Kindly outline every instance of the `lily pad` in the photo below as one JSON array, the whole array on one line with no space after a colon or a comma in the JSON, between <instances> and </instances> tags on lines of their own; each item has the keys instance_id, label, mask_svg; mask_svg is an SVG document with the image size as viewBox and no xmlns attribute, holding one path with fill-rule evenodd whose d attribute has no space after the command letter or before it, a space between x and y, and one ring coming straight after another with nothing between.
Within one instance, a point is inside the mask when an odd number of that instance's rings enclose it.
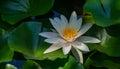
<instances>
[{"instance_id":1,"label":"lily pad","mask_svg":"<svg viewBox=\"0 0 120 69\"><path fill-rule=\"evenodd\" d=\"M0 1L0 12L3 20L6 21L11 24L15 24L23 19L27 17L32 16L42 15L48 12L51 8L54 2L54 0L3 0L5 1Z\"/></svg>"}]
</instances>

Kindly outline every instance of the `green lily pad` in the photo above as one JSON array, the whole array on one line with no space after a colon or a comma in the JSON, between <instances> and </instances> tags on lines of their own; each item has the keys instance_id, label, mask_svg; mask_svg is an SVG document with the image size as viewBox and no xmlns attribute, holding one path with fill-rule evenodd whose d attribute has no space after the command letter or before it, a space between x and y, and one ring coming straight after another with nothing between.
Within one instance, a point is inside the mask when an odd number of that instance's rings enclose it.
<instances>
[{"instance_id":1,"label":"green lily pad","mask_svg":"<svg viewBox=\"0 0 120 69\"><path fill-rule=\"evenodd\" d=\"M38 34L41 30L41 25L43 25L39 22L32 21L28 22L25 22L20 25L20 26L13 30L13 31L8 39L8 42L11 49L19 52L25 54L30 55L34 55L34 53L37 48L39 41L39 35Z\"/></svg>"},{"instance_id":2,"label":"green lily pad","mask_svg":"<svg viewBox=\"0 0 120 69\"><path fill-rule=\"evenodd\" d=\"M1 1L0 4L0 12L3 20L6 21L11 24L15 24L25 18L31 16L42 15L48 12L51 8L53 4L54 0L3 0L5 1Z\"/></svg>"},{"instance_id":3,"label":"green lily pad","mask_svg":"<svg viewBox=\"0 0 120 69\"><path fill-rule=\"evenodd\" d=\"M40 65L34 61L30 60L27 60L23 66L23 68L21 69L42 69Z\"/></svg>"},{"instance_id":4,"label":"green lily pad","mask_svg":"<svg viewBox=\"0 0 120 69\"><path fill-rule=\"evenodd\" d=\"M109 16L110 14L105 14L109 12L109 8L108 11L107 11L103 9L103 6L101 4L100 0L87 0L87 2L85 3L84 10L85 12L91 12L93 16L93 18L94 18L95 22L97 25L100 25L100 26L107 26L110 25L110 22L109 22ZM110 5L108 4L108 5ZM108 2L109 3L109 2Z\"/></svg>"},{"instance_id":5,"label":"green lily pad","mask_svg":"<svg viewBox=\"0 0 120 69\"><path fill-rule=\"evenodd\" d=\"M120 49L119 51L120 47L120 40L119 42L120 38L119 36L114 37L116 36L111 36L104 30L105 31L100 33L103 34L101 36L102 40L101 38L101 45L98 45L98 46L97 50L110 56L119 57L120 57ZM119 34L119 33L118 32L118 34ZM115 35L116 35L116 34L115 33Z\"/></svg>"},{"instance_id":6,"label":"green lily pad","mask_svg":"<svg viewBox=\"0 0 120 69\"><path fill-rule=\"evenodd\" d=\"M18 27L14 30L13 31L8 39L8 42L11 49L21 53L25 56L26 59L31 59L42 60L46 59L55 60L57 58L66 58L67 56L68 55L64 55L62 51L60 50L55 51L47 54L43 54L43 53L45 50L46 49L51 45L49 43L49 45L43 42L44 40L43 38L39 36L39 34L41 31L41 26L42 28L41 24L42 26L41 22L29 21L31 22L27 22L23 23Z\"/></svg>"},{"instance_id":7,"label":"green lily pad","mask_svg":"<svg viewBox=\"0 0 120 69\"><path fill-rule=\"evenodd\" d=\"M70 56L68 62L63 66L65 67L59 67L59 69L84 69L82 65L83 64L81 64L74 59L74 57Z\"/></svg>"},{"instance_id":8,"label":"green lily pad","mask_svg":"<svg viewBox=\"0 0 120 69\"><path fill-rule=\"evenodd\" d=\"M119 57L111 57L102 53L97 52L93 54L86 60L86 61L84 65L86 68L87 69L91 69L89 68L96 67L95 69L98 69L102 67L106 69L119 69L120 68L119 63L120 65L120 61ZM91 67L91 66L92 66L93 67Z\"/></svg>"},{"instance_id":9,"label":"green lily pad","mask_svg":"<svg viewBox=\"0 0 120 69\"><path fill-rule=\"evenodd\" d=\"M0 63L5 62L11 61L13 57L14 52L11 50L10 49L7 42L7 35L4 30L2 32L2 35L0 35L0 55L1 53L0 58ZM4 31L4 34L3 32Z\"/></svg>"},{"instance_id":10,"label":"green lily pad","mask_svg":"<svg viewBox=\"0 0 120 69\"><path fill-rule=\"evenodd\" d=\"M110 26L111 25L120 23L120 16L119 18L120 14L119 12L120 12L119 4L120 6L120 1L118 0L87 0L84 6L84 11L87 12L91 12L91 17L92 15L94 19L96 24L103 27Z\"/></svg>"}]
</instances>

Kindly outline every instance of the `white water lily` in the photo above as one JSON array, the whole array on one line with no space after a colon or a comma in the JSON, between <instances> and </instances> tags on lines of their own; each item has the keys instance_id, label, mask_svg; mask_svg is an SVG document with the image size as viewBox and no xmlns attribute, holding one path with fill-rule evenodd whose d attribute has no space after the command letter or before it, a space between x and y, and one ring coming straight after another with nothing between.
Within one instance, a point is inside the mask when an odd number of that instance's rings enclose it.
<instances>
[{"instance_id":1,"label":"white water lily","mask_svg":"<svg viewBox=\"0 0 120 69\"><path fill-rule=\"evenodd\" d=\"M70 20L68 21L66 17L63 15L60 16L60 18L56 17L53 19L50 18L50 21L54 28L55 28L56 32L55 31L51 32L43 32L38 35L48 38L44 40L46 41L45 42L53 44L48 48L48 49L44 51L44 53L48 53L59 49L62 48L63 52L65 55L69 53L71 49L74 56L75 55L76 58L82 63L83 63L83 58L81 50L82 51L89 52L89 48L83 43L98 43L101 41L96 38L87 36L83 36L83 34L87 32L92 26L94 24L90 23L86 23L82 25L82 18L77 18L77 15L75 11L71 14Z\"/></svg>"}]
</instances>

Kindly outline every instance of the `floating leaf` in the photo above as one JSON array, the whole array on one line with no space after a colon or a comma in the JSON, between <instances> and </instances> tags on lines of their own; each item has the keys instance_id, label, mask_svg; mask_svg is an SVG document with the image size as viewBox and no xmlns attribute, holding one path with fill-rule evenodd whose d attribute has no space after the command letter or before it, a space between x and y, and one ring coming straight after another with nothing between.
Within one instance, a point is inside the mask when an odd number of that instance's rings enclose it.
<instances>
[{"instance_id":1,"label":"floating leaf","mask_svg":"<svg viewBox=\"0 0 120 69\"><path fill-rule=\"evenodd\" d=\"M119 42L120 38L120 37L117 36L117 37L110 36L106 31L107 30L102 30L104 31L99 32L99 34L101 37L101 44L100 46L99 44L97 49L101 52L105 53L110 56L120 57L120 52L119 54L120 50L119 51L120 47L119 44L120 46L120 40Z\"/></svg>"},{"instance_id":2,"label":"floating leaf","mask_svg":"<svg viewBox=\"0 0 120 69\"><path fill-rule=\"evenodd\" d=\"M102 53L97 52L93 54L87 59L85 64L84 64L86 68L86 69L90 69L91 67L91 65L98 68L95 69L99 69L101 67L105 68L106 69L106 68L109 69L120 69L119 63L120 65L120 61L119 57L111 57L106 55Z\"/></svg>"},{"instance_id":3,"label":"floating leaf","mask_svg":"<svg viewBox=\"0 0 120 69\"><path fill-rule=\"evenodd\" d=\"M34 61L30 60L27 60L23 66L23 68L21 69L42 69L40 65Z\"/></svg>"},{"instance_id":4,"label":"floating leaf","mask_svg":"<svg viewBox=\"0 0 120 69\"><path fill-rule=\"evenodd\" d=\"M0 35L0 63L3 62L7 62L12 60L14 52L11 50L10 49L7 42L7 36L5 35L7 35L4 30L2 32L2 35ZM3 32L4 31L4 34Z\"/></svg>"},{"instance_id":5,"label":"floating leaf","mask_svg":"<svg viewBox=\"0 0 120 69\"><path fill-rule=\"evenodd\" d=\"M64 55L62 51L63 50L58 50L45 54L42 53L48 48L48 43L47 46L45 42L44 45L43 43L40 47L39 45L40 48L37 49L34 56L25 55L25 58L30 59L44 60L46 59L53 60L57 59L58 58L67 58L67 55ZM50 45L49 44L49 46L50 46Z\"/></svg>"},{"instance_id":6,"label":"floating leaf","mask_svg":"<svg viewBox=\"0 0 120 69\"><path fill-rule=\"evenodd\" d=\"M47 54L43 54L43 53L48 46L49 45L43 42L44 41L43 38L40 37L39 34L41 31L41 23L39 22L29 21L31 22L27 22L23 23L18 27L14 30L13 31L10 36L8 40L9 45L11 49L21 53L26 57L24 58L31 59L43 60L47 58L51 60L55 60L57 58L66 58L67 56L63 54L64 53L60 50L55 51Z\"/></svg>"},{"instance_id":7,"label":"floating leaf","mask_svg":"<svg viewBox=\"0 0 120 69\"><path fill-rule=\"evenodd\" d=\"M120 12L119 4L120 6L120 1L118 0L87 0L87 1L84 6L84 11L87 12L91 12L91 16L92 14L96 24L103 27L109 26L115 24L120 23L120 16L119 18L120 14L119 12Z\"/></svg>"},{"instance_id":8,"label":"floating leaf","mask_svg":"<svg viewBox=\"0 0 120 69\"><path fill-rule=\"evenodd\" d=\"M23 23L18 27L14 30L13 31L8 39L8 42L11 49L19 52L25 54L30 55L34 55L34 53L37 48L39 41L39 35L38 34L41 30L41 23L39 22L29 21L31 22L27 22Z\"/></svg>"},{"instance_id":9,"label":"floating leaf","mask_svg":"<svg viewBox=\"0 0 120 69\"><path fill-rule=\"evenodd\" d=\"M3 0L5 1L1 1L0 4L0 13L2 14L2 18L5 22L6 21L11 24L14 24L27 17L31 16L42 15L48 12L51 8L53 4L54 0Z\"/></svg>"},{"instance_id":10,"label":"floating leaf","mask_svg":"<svg viewBox=\"0 0 120 69\"><path fill-rule=\"evenodd\" d=\"M57 69L61 66L65 66L64 65L67 61L69 59L64 58L66 59L58 59L60 58L56 59L53 61L49 60L45 59L47 60L35 61L41 65L42 69Z\"/></svg>"},{"instance_id":11,"label":"floating leaf","mask_svg":"<svg viewBox=\"0 0 120 69\"><path fill-rule=\"evenodd\" d=\"M65 65L64 67L59 67L59 69L84 69L82 65L83 64L81 64L75 60L72 56L70 56L68 61Z\"/></svg>"},{"instance_id":12,"label":"floating leaf","mask_svg":"<svg viewBox=\"0 0 120 69\"><path fill-rule=\"evenodd\" d=\"M106 12L106 10L104 10L103 6L101 5L101 0L87 0L87 2L85 3L84 10L85 12L91 12L93 16L94 19L97 25L100 25L100 26L107 26L110 25L110 22L109 22L109 16L110 14L106 14L106 13L109 13L110 9L109 9L109 6ZM107 1L108 1L108 0ZM109 2L108 2L109 3ZM109 5L109 4L108 5Z\"/></svg>"}]
</instances>

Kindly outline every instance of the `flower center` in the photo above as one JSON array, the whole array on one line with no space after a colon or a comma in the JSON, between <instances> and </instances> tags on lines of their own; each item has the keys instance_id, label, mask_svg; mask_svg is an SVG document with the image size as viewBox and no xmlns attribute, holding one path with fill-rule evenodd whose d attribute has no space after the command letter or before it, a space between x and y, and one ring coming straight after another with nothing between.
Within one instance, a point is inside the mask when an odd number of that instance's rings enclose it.
<instances>
[{"instance_id":1,"label":"flower center","mask_svg":"<svg viewBox=\"0 0 120 69\"><path fill-rule=\"evenodd\" d=\"M62 34L65 38L66 39L68 40L74 38L77 34L78 33L76 29L71 27L70 24L69 26L62 29Z\"/></svg>"}]
</instances>

